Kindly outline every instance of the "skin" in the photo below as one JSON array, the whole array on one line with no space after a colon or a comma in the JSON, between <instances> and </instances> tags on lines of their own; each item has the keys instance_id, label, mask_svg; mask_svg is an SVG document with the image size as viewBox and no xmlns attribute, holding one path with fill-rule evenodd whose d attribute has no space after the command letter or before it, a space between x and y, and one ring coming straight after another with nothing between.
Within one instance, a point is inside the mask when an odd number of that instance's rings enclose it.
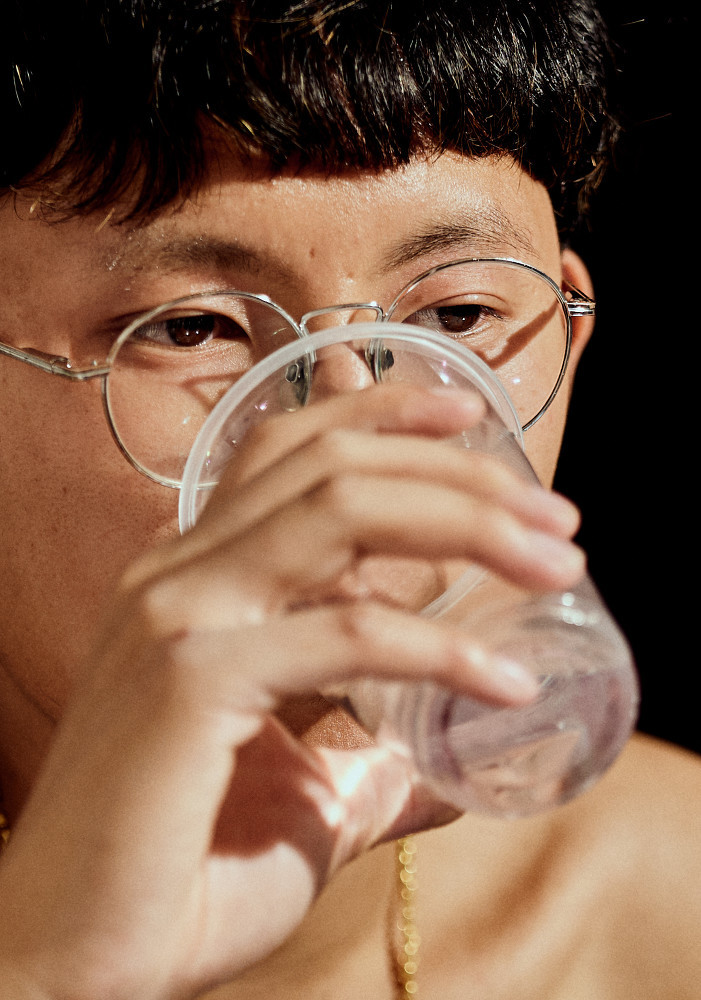
<instances>
[{"instance_id":1,"label":"skin","mask_svg":"<svg viewBox=\"0 0 701 1000\"><path fill-rule=\"evenodd\" d=\"M257 433L191 534L178 538L175 494L139 476L120 456L106 428L96 385L73 385L3 358L0 363L0 476L3 486L0 768L5 805L15 828L0 874L6 929L0 948L0 969L19 997L193 998L216 986L217 999L270 997L271 981L307 997L358 995L369 981L375 997L393 996L386 947L387 909L394 878L388 846L366 849L409 830L440 825L451 815L419 789L401 761L372 746L356 725L318 696L319 688L363 673L410 678L427 676L496 704L528 702L533 686L510 665L495 661L468 635L389 606L376 595L339 601L339 587L369 560L475 558L502 580L532 589L568 587L582 575L583 555L570 541L579 519L568 501L524 485L496 464L449 449L438 440L482 416L474 398L378 388L338 396L295 417L294 427ZM26 200L4 201L0 317L4 340L80 358L142 311L193 290L233 286L268 293L294 316L329 303L390 299L411 277L438 262L475 253L516 256L589 292L588 275L575 254L561 253L547 191L507 160L473 161L449 155L390 173L320 177L312 172L276 177L242 168L220 152L216 167L192 201L138 228L91 217L52 225ZM544 843L572 888L583 842L573 830L593 832L627 781L615 776L591 803L511 827L469 816L422 837L427 883L427 996L456 997L466 981L512 989L560 890L535 884ZM553 479L572 375L590 332L588 319L576 323L572 364L561 396L527 438L527 451L544 484ZM466 212L480 217L471 241L422 252L415 241L431 222ZM507 969L496 944L478 948L479 913L505 922L516 958ZM256 259L193 253L203 240L244 240ZM533 921L518 922L504 893L515 878L525 884ZM476 944L459 959L441 957L446 923ZM538 962L539 997L558 997L554 961ZM453 878L467 856L481 859L457 898ZM399 241L412 242L413 258L386 264ZM283 487L295 462L306 471L296 491ZM593 985L586 976L567 983L572 999ZM576 912L566 892L562 913Z\"/></svg>"}]
</instances>

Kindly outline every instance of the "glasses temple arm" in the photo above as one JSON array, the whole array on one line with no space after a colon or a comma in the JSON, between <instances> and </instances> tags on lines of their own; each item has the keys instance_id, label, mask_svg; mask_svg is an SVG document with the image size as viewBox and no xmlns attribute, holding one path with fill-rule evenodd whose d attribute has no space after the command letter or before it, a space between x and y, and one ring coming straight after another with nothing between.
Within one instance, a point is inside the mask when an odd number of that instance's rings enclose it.
<instances>
[{"instance_id":1,"label":"glasses temple arm","mask_svg":"<svg viewBox=\"0 0 701 1000\"><path fill-rule=\"evenodd\" d=\"M16 348L0 343L0 353L30 365L48 373L57 375L76 380L83 380L106 375L109 371L109 367L99 365L95 360L90 368L75 368L70 359L44 352L34 348Z\"/></svg>"},{"instance_id":2,"label":"glasses temple arm","mask_svg":"<svg viewBox=\"0 0 701 1000\"><path fill-rule=\"evenodd\" d=\"M565 300L568 313L570 317L587 316L595 315L596 305L595 301L579 289L569 283L565 283L565 291L573 297Z\"/></svg>"}]
</instances>

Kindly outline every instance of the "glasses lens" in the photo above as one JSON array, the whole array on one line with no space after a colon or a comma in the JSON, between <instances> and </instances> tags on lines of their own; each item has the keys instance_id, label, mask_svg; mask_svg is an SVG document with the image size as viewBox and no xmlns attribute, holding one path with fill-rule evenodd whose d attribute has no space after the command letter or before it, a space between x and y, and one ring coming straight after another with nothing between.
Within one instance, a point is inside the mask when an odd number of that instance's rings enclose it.
<instances>
[{"instance_id":1,"label":"glasses lens","mask_svg":"<svg viewBox=\"0 0 701 1000\"><path fill-rule=\"evenodd\" d=\"M568 323L566 311L556 291L546 277L522 264L500 261L469 261L435 268L408 286L397 298L388 311L388 318L396 322L405 322L442 333L473 351L495 372L510 396L524 428L534 422L551 400L564 372L568 350Z\"/></svg>"},{"instance_id":2,"label":"glasses lens","mask_svg":"<svg viewBox=\"0 0 701 1000\"><path fill-rule=\"evenodd\" d=\"M185 298L164 306L128 328L117 342L111 356L112 365L106 386L106 400L115 434L131 461L152 478L171 485L179 485L188 456L197 434L217 402L233 383L261 359L283 345L297 339L296 329L277 307L261 298L220 293Z\"/></svg>"}]
</instances>

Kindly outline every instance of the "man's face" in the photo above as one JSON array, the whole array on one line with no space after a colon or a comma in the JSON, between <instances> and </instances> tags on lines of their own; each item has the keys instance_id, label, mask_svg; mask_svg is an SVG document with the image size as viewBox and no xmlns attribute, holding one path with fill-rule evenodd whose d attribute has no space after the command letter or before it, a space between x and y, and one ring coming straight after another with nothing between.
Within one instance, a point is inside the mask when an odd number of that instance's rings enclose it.
<instances>
[{"instance_id":1,"label":"man's face","mask_svg":"<svg viewBox=\"0 0 701 1000\"><path fill-rule=\"evenodd\" d=\"M0 207L4 237L0 250L0 340L74 358L86 356L86 343L102 345L101 361L115 336L132 318L158 304L198 290L236 288L267 294L294 316L329 304L375 300L386 306L407 282L433 265L465 256L511 256L533 264L559 282L563 267L548 192L508 160L471 160L452 154L381 175L355 172L329 178L309 171L275 177L245 169L219 155L216 168L193 201L144 225L113 225L105 213L52 225L29 200L6 200ZM3 513L0 545L0 698L7 707L0 722L0 755L30 771L66 702L76 668L92 644L99 615L123 569L145 549L177 532L177 492L154 484L133 470L116 448L104 419L98 382L72 383L0 356L0 487ZM551 481L563 429L567 387L545 416L526 436L528 454L544 482Z\"/></svg>"}]
</instances>

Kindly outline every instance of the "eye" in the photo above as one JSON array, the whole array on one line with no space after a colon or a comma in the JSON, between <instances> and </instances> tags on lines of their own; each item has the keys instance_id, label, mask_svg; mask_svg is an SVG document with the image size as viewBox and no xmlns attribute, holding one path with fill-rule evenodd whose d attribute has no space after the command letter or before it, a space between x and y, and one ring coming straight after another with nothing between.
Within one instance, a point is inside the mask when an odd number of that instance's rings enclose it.
<instances>
[{"instance_id":1,"label":"eye","mask_svg":"<svg viewBox=\"0 0 701 1000\"><path fill-rule=\"evenodd\" d=\"M142 341L167 346L196 348L207 344L214 340L231 340L245 338L247 334L233 319L218 313L177 316L148 323L138 329L133 335Z\"/></svg>"},{"instance_id":2,"label":"eye","mask_svg":"<svg viewBox=\"0 0 701 1000\"><path fill-rule=\"evenodd\" d=\"M490 309L477 303L465 303L452 306L433 306L422 309L407 317L405 322L429 328L436 332L441 332L456 339L481 331L494 317L494 312Z\"/></svg>"}]
</instances>

